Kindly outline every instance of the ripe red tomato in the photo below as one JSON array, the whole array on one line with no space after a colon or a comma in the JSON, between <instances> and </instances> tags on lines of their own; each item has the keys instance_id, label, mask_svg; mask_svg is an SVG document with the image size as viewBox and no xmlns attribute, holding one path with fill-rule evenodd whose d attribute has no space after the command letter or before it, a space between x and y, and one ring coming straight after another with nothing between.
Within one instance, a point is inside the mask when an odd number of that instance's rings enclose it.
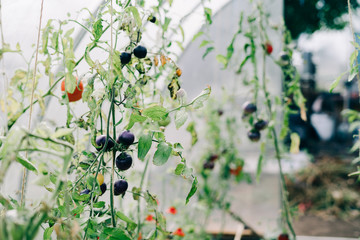
<instances>
[{"instance_id":1,"label":"ripe red tomato","mask_svg":"<svg viewBox=\"0 0 360 240\"><path fill-rule=\"evenodd\" d=\"M177 213L177 209L173 206L172 206L166 211L169 213L175 215Z\"/></svg>"},{"instance_id":2,"label":"ripe red tomato","mask_svg":"<svg viewBox=\"0 0 360 240\"><path fill-rule=\"evenodd\" d=\"M154 220L155 220L152 215L149 214L146 218L146 221L150 222Z\"/></svg>"},{"instance_id":3,"label":"ripe red tomato","mask_svg":"<svg viewBox=\"0 0 360 240\"><path fill-rule=\"evenodd\" d=\"M182 229L183 228L178 228L174 233L173 231L173 235L179 236L180 237L184 237L185 235L185 234Z\"/></svg>"},{"instance_id":4,"label":"ripe red tomato","mask_svg":"<svg viewBox=\"0 0 360 240\"><path fill-rule=\"evenodd\" d=\"M267 54L270 55L272 53L273 49L273 47L271 43L270 42L266 42L265 45L265 49Z\"/></svg>"},{"instance_id":5,"label":"ripe red tomato","mask_svg":"<svg viewBox=\"0 0 360 240\"><path fill-rule=\"evenodd\" d=\"M80 100L82 98L82 94L84 89L83 84L81 80L78 83L78 79L76 78L78 85L75 89L73 93L66 92L68 96L69 102L74 102ZM61 91L65 92L65 80L63 80L61 84Z\"/></svg>"},{"instance_id":6,"label":"ripe red tomato","mask_svg":"<svg viewBox=\"0 0 360 240\"><path fill-rule=\"evenodd\" d=\"M283 233L278 236L278 240L289 240L289 235L285 233Z\"/></svg>"}]
</instances>

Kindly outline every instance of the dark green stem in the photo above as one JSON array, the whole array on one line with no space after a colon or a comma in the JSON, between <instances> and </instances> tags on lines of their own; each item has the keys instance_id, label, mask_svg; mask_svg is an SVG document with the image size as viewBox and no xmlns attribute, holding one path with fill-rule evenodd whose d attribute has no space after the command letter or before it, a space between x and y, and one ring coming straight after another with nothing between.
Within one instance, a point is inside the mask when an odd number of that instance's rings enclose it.
<instances>
[{"instance_id":1,"label":"dark green stem","mask_svg":"<svg viewBox=\"0 0 360 240\"><path fill-rule=\"evenodd\" d=\"M139 190L142 190L144 182L145 177L148 167L150 158L147 158L144 170L142 173L140 184L139 188L141 189ZM137 212L138 216L138 232L137 230L138 236L139 236L141 228L141 213L140 215L141 209L141 205L140 207L141 203L140 198L138 200Z\"/></svg>"},{"instance_id":2,"label":"dark green stem","mask_svg":"<svg viewBox=\"0 0 360 240\"><path fill-rule=\"evenodd\" d=\"M292 234L294 239L296 239L296 235L292 225L291 216L289 205L287 197L287 191L286 187L284 174L282 169L281 158L281 153L278 141L277 133L275 128L271 126L271 132L273 137L273 141L275 149L275 153L279 168L280 178L281 192L281 196L282 206L284 213L286 222L288 227ZM273 112L271 106L271 101L269 97L269 94L267 90L266 81L266 74L265 76L266 71L265 70L266 54L264 51L263 56L263 74L262 78L263 84L262 84L264 94L266 101L267 110L268 110L269 119L271 119L273 115Z\"/></svg>"},{"instance_id":3,"label":"dark green stem","mask_svg":"<svg viewBox=\"0 0 360 240\"><path fill-rule=\"evenodd\" d=\"M114 206L114 199L113 184L113 180L115 164L116 151L114 147L112 156L113 156L112 160L110 182L110 199L111 215L112 223L113 227L116 227L115 215ZM115 142L116 136L116 129L115 122L116 124L115 117L115 106L114 102L115 98L115 90L114 86L112 86L111 99L111 105L110 107L112 111L113 132L113 137ZM109 135L109 120L108 122L107 131L107 135Z\"/></svg>"}]
</instances>

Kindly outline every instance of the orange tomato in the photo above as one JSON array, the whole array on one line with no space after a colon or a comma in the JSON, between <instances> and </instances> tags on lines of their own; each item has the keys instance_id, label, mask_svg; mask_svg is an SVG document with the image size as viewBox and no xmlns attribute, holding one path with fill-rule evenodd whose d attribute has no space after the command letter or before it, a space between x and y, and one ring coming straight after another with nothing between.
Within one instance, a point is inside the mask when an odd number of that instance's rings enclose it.
<instances>
[{"instance_id":1,"label":"orange tomato","mask_svg":"<svg viewBox=\"0 0 360 240\"><path fill-rule=\"evenodd\" d=\"M238 166L236 166L238 167L234 169L230 169L230 174L236 176L237 176L241 173L242 169L242 166L240 165Z\"/></svg>"},{"instance_id":2,"label":"orange tomato","mask_svg":"<svg viewBox=\"0 0 360 240\"><path fill-rule=\"evenodd\" d=\"M182 72L180 68L177 68L176 70L176 74L179 78L182 74Z\"/></svg>"},{"instance_id":3,"label":"orange tomato","mask_svg":"<svg viewBox=\"0 0 360 240\"><path fill-rule=\"evenodd\" d=\"M78 82L78 86L75 89L73 93L71 93L67 92L67 97L68 95L69 102L74 102L80 100L82 98L82 94L84 89L82 81L81 80ZM61 91L65 92L65 80L63 80L61 84ZM77 77L76 80L78 80Z\"/></svg>"}]
</instances>

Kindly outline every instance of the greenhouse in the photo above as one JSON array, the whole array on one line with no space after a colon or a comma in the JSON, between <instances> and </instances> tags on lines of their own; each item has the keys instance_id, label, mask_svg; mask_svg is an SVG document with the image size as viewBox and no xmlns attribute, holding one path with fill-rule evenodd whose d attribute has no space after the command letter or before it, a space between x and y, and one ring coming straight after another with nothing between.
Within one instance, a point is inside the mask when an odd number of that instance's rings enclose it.
<instances>
[{"instance_id":1,"label":"greenhouse","mask_svg":"<svg viewBox=\"0 0 360 240\"><path fill-rule=\"evenodd\" d=\"M48 1L0 0L1 65L0 104L0 240L50 239L177 240L261 240L360 240L360 160L359 156L360 86L359 61L360 3L356 1L262 0L164 0Z\"/></svg>"}]
</instances>

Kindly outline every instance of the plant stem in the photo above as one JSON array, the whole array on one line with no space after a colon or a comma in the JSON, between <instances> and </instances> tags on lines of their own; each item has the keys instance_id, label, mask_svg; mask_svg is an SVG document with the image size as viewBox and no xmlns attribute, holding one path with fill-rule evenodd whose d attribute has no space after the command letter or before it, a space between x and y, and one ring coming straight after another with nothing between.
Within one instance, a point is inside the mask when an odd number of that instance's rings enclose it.
<instances>
[{"instance_id":1,"label":"plant stem","mask_svg":"<svg viewBox=\"0 0 360 240\"><path fill-rule=\"evenodd\" d=\"M287 198L287 191L286 187L284 174L282 169L281 160L281 153L278 141L277 133L275 128L271 126L271 132L273 137L273 141L275 149L275 155L278 163L280 176L281 191L281 195L282 207L285 215L285 219L288 227L294 239L296 239L296 235L292 225L291 216L289 205ZM266 84L266 64L265 66L266 60L266 54L264 51L263 56L263 69L262 84L264 95L266 100L266 104L269 116L269 119L271 119L273 115L273 112L271 106L271 101L269 97L269 95Z\"/></svg>"},{"instance_id":2,"label":"plant stem","mask_svg":"<svg viewBox=\"0 0 360 240\"><path fill-rule=\"evenodd\" d=\"M115 164L116 151L114 148L112 156L112 160L111 173L110 179L111 177L110 184L110 203L111 211L112 223L113 227L116 227L115 217L114 204L113 182L113 180ZM115 142L116 136L115 115L115 107L114 103L115 93L115 89L113 85L112 89L111 104L112 113L113 131L113 136ZM108 121L108 125L109 127L109 123Z\"/></svg>"},{"instance_id":3,"label":"plant stem","mask_svg":"<svg viewBox=\"0 0 360 240\"><path fill-rule=\"evenodd\" d=\"M140 187L139 185L140 191L143 187L143 185L145 177L147 171L150 158L147 158L144 170L142 173L140 184ZM141 208L140 204L141 202L139 197L138 202L137 210L138 218L138 233L137 231L138 236L139 236L141 228L141 218L140 214Z\"/></svg>"},{"instance_id":4,"label":"plant stem","mask_svg":"<svg viewBox=\"0 0 360 240\"><path fill-rule=\"evenodd\" d=\"M113 62L113 8L113 2L114 1L110 0L110 21L111 19L110 26L110 38L111 44L110 48L109 65L109 81L108 81L111 85L111 105L110 107L112 111L113 136L115 142L116 136L116 128L115 123L116 125L115 116L115 107L114 103L115 99L115 89L113 79L112 68ZM115 159L116 151L114 147L113 152L113 154L111 170L111 174L110 179L111 177L110 188L110 200L111 214L112 224L115 229L116 226L115 216L114 205L114 199L113 184L113 180L115 164ZM109 135L109 122L111 121L108 121L107 131L107 135Z\"/></svg>"}]
</instances>

